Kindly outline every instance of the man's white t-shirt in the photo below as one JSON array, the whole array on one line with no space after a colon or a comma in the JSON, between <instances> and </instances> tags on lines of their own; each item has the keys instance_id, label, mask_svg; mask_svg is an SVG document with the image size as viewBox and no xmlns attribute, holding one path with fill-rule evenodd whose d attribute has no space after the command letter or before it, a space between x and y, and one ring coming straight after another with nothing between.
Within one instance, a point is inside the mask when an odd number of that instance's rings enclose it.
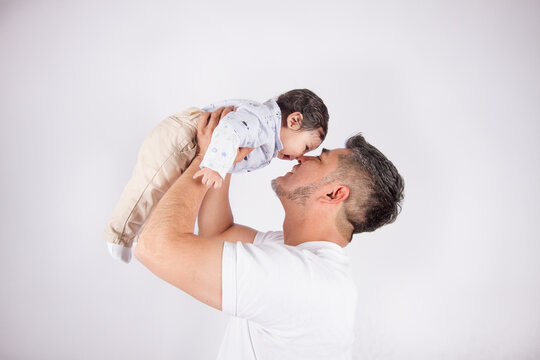
<instances>
[{"instance_id":1,"label":"man's white t-shirt","mask_svg":"<svg viewBox=\"0 0 540 360\"><path fill-rule=\"evenodd\" d=\"M219 360L238 360L249 359L266 360L307 359L311 360L324 359L351 359L354 336L354 326L357 292L350 270L348 257L343 248L333 242L323 241L309 241L296 246L284 245L283 231L257 233L253 243L224 243L222 262L222 312L232 315L224 336L218 356Z\"/></svg>"}]
</instances>

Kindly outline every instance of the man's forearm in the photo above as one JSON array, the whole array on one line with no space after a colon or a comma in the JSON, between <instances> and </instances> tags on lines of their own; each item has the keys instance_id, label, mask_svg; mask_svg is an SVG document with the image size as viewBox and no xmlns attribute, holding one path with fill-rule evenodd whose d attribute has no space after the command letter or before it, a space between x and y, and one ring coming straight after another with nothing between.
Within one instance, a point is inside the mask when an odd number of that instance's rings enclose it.
<instances>
[{"instance_id":1,"label":"man's forearm","mask_svg":"<svg viewBox=\"0 0 540 360\"><path fill-rule=\"evenodd\" d=\"M231 174L227 174L220 189L210 189L206 194L199 210L198 221L199 235L209 237L219 235L233 225L234 220L229 201L229 189L231 178Z\"/></svg>"},{"instance_id":2,"label":"man's forearm","mask_svg":"<svg viewBox=\"0 0 540 360\"><path fill-rule=\"evenodd\" d=\"M185 171L173 184L161 199L148 220L139 238L139 246L158 246L161 241L175 240L180 241L184 235L192 235L197 214L203 199L208 189L198 179L193 179L193 175L198 171L201 160L201 156L196 156L190 165Z\"/></svg>"}]
</instances>

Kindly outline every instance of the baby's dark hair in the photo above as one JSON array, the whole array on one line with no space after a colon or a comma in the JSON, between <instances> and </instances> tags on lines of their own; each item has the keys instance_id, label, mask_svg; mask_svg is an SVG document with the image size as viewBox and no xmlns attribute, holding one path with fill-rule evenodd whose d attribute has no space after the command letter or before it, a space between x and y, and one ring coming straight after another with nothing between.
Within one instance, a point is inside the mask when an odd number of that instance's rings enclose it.
<instances>
[{"instance_id":1,"label":"baby's dark hair","mask_svg":"<svg viewBox=\"0 0 540 360\"><path fill-rule=\"evenodd\" d=\"M277 100L277 103L281 110L282 116L282 126L285 126L287 117L292 113L299 112L303 115L301 130L319 130L321 141L324 140L327 134L329 116L327 108L320 97L308 89L295 89L280 95Z\"/></svg>"}]
</instances>

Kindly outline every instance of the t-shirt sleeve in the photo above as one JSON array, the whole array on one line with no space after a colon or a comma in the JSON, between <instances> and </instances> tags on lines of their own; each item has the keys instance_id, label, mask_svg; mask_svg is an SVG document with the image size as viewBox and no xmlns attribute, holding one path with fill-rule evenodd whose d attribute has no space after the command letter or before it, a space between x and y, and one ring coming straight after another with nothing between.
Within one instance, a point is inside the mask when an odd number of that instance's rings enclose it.
<instances>
[{"instance_id":1,"label":"t-shirt sleeve","mask_svg":"<svg viewBox=\"0 0 540 360\"><path fill-rule=\"evenodd\" d=\"M281 326L297 321L304 315L309 314L311 306L314 279L313 262L313 254L308 251L270 241L259 241L257 236L254 243L224 243L222 263L222 308L225 313L242 318L251 320L265 326Z\"/></svg>"}]
</instances>

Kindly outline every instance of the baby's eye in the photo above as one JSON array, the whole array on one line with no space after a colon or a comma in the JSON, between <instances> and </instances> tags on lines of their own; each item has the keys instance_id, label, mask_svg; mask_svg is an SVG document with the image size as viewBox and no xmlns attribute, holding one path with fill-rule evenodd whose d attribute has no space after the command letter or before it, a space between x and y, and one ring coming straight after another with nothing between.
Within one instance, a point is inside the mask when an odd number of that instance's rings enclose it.
<instances>
[{"instance_id":1,"label":"baby's eye","mask_svg":"<svg viewBox=\"0 0 540 360\"><path fill-rule=\"evenodd\" d=\"M308 152L309 149L307 145L306 144L305 151L306 152Z\"/></svg>"}]
</instances>

